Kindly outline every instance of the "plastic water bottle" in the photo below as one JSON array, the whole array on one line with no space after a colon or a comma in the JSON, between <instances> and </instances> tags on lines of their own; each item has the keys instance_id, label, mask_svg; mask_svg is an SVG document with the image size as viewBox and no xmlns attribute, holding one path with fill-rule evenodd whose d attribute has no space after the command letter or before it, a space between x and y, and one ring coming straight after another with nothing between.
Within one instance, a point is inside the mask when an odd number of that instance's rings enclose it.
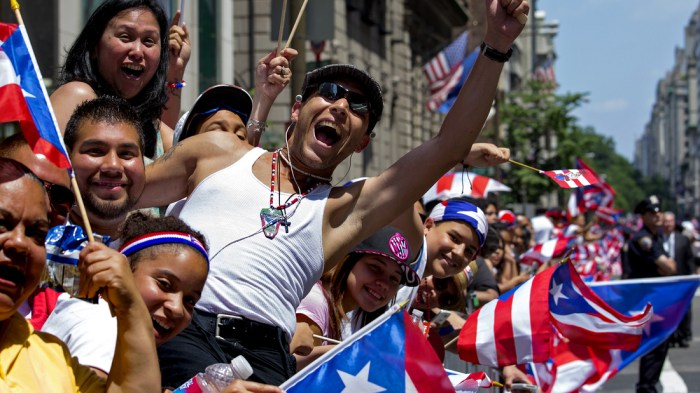
<instances>
[{"instance_id":1,"label":"plastic water bottle","mask_svg":"<svg viewBox=\"0 0 700 393\"><path fill-rule=\"evenodd\" d=\"M424 322L423 319L423 315L424 315L423 311L417 309L413 309L411 315L413 323L418 327L423 334L423 335L427 337L429 330L430 326L429 322Z\"/></svg>"},{"instance_id":2,"label":"plastic water bottle","mask_svg":"<svg viewBox=\"0 0 700 393\"><path fill-rule=\"evenodd\" d=\"M247 380L253 373L252 368L247 360L243 356L239 356L231 360L231 363L218 363L210 365L206 368L204 373L199 373L172 392L174 393L219 393L235 379Z\"/></svg>"},{"instance_id":3,"label":"plastic water bottle","mask_svg":"<svg viewBox=\"0 0 700 393\"><path fill-rule=\"evenodd\" d=\"M422 319L424 314L423 311L417 309L413 309L412 312L412 320L415 325L422 329Z\"/></svg>"},{"instance_id":4,"label":"plastic water bottle","mask_svg":"<svg viewBox=\"0 0 700 393\"><path fill-rule=\"evenodd\" d=\"M247 380L253 373L253 369L247 360L241 355L232 359L230 363L218 363L208 366L205 370L205 377L209 384L215 386L218 391L222 390L227 386L235 379Z\"/></svg>"}]
</instances>

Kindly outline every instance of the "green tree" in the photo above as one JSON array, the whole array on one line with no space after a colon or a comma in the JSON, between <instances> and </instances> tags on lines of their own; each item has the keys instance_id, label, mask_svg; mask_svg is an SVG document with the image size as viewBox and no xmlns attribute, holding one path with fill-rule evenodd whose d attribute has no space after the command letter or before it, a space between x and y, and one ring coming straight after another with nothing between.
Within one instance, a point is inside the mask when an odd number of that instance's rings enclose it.
<instances>
[{"instance_id":1,"label":"green tree","mask_svg":"<svg viewBox=\"0 0 700 393\"><path fill-rule=\"evenodd\" d=\"M593 128L579 126L578 119L571 114L575 109L587 102L587 93L569 93L562 95L555 94L552 85L536 81L528 81L522 89L509 93L501 110L501 122L505 125L506 135L505 144L510 148L513 159L539 169L547 170L573 168L575 158L580 157L588 164L616 190L615 207L629 211L647 194L655 193L665 199L670 200L667 190L662 179L643 179L626 158L616 153L614 141L610 138L597 134ZM555 191L564 205L571 191L560 188L545 176L519 166L511 165L509 170L505 171L504 182L513 188L514 192L507 196L513 202L538 204L540 195Z\"/></svg>"},{"instance_id":2,"label":"green tree","mask_svg":"<svg viewBox=\"0 0 700 393\"><path fill-rule=\"evenodd\" d=\"M544 170L570 167L573 157L558 155L560 141L564 141L576 126L576 118L570 113L585 102L586 94L578 93L559 95L553 94L552 84L531 80L520 90L509 93L500 109L502 123L506 129L505 145L510 148L513 159L535 168ZM538 203L539 196L559 189L554 182L537 172L519 166L511 165L511 169L505 172L506 183L515 190L509 197L520 203Z\"/></svg>"}]
</instances>

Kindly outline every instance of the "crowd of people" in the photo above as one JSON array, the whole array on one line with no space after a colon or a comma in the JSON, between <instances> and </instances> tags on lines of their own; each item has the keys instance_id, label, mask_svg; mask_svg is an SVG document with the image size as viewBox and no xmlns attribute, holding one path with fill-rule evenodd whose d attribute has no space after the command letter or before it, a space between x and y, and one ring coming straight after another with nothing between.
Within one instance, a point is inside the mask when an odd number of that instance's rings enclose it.
<instances>
[{"instance_id":1,"label":"crowd of people","mask_svg":"<svg viewBox=\"0 0 700 393\"><path fill-rule=\"evenodd\" d=\"M308 72L292 109L284 145L270 152L257 147L272 103L290 82L294 48L270 53L257 63L254 96L234 85L212 85L180 118L182 79L191 51L187 28L177 12L170 24L156 0L106 0L95 10L67 55L59 87L50 97L72 166L78 190L71 190L69 174L33 153L20 133L0 142L0 213L3 217L0 234L0 387L20 391L158 391L176 388L213 363L227 363L241 354L254 369L249 381L234 381L225 391L277 392L280 384L396 303L423 311L438 353L466 322L466 315L558 261L556 257L537 264L527 257L534 246L550 239L571 238L580 248L595 243L605 250L590 269L580 258L582 274L621 276L693 274L697 271L698 241L676 236L670 216L661 250L656 245L657 222L645 215L659 208L638 208L649 234L626 242L629 232L579 216L565 224L562 210L553 209L531 218L499 207L494 199L456 198L423 202L423 193L455 165L494 166L508 161L510 150L487 143L475 143L488 114L502 67L530 9L526 0L488 1L485 46L437 136L407 154L379 175L341 185L332 178L337 165L370 144L383 111L382 86L366 72L350 64L332 64ZM71 276L45 267L59 259L46 253L45 237L65 237L71 227L91 228L99 241L83 241L77 249L78 272ZM527 377L515 366L503 369L506 386ZM688 346L690 314L673 342ZM633 255L650 253L656 253L642 274Z\"/></svg>"}]
</instances>

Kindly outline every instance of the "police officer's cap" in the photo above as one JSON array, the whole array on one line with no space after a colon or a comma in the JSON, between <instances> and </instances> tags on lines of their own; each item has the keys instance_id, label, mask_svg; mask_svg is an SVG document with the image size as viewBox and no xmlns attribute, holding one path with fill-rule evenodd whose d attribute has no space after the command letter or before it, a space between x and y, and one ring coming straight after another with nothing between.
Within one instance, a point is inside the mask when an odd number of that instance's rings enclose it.
<instances>
[{"instance_id":1,"label":"police officer's cap","mask_svg":"<svg viewBox=\"0 0 700 393\"><path fill-rule=\"evenodd\" d=\"M653 212L655 213L660 211L661 207L661 203L659 198L655 195L650 195L637 204L634 210L634 214L643 214L647 212Z\"/></svg>"}]
</instances>

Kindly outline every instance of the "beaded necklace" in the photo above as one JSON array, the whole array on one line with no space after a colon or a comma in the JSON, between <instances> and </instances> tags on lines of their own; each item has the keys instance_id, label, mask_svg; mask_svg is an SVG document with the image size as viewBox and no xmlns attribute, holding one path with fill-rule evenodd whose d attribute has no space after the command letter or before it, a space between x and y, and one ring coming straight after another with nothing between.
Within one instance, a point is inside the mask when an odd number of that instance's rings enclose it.
<instances>
[{"instance_id":1,"label":"beaded necklace","mask_svg":"<svg viewBox=\"0 0 700 393\"><path fill-rule=\"evenodd\" d=\"M280 148L272 153L270 194L269 203L269 207L261 209L260 216L264 235L268 238L273 239L278 233L280 225L285 227L285 233L287 233L291 223L288 219L286 209L298 202L316 189L321 183L317 183L305 192L301 193L294 193L284 204L274 205L274 197L276 174L278 162L277 160ZM281 203L281 201L278 196L278 203Z\"/></svg>"}]
</instances>

